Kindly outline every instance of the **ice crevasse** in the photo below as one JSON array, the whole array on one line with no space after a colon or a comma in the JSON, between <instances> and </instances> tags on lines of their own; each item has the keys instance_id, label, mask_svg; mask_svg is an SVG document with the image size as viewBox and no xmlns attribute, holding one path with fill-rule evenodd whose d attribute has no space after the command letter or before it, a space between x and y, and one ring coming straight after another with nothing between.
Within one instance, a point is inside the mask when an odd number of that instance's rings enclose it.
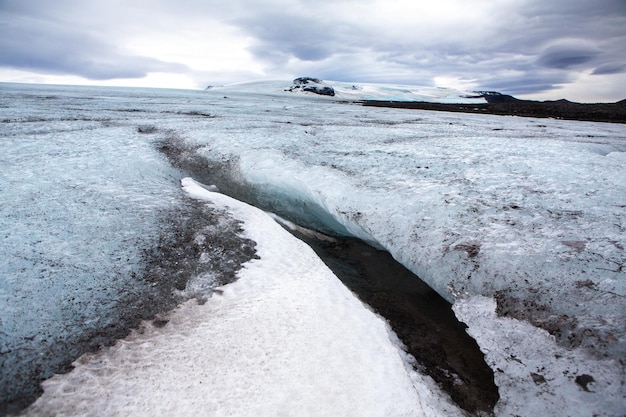
<instances>
[{"instance_id":1,"label":"ice crevasse","mask_svg":"<svg viewBox=\"0 0 626 417\"><path fill-rule=\"evenodd\" d=\"M149 324L109 349L94 355L85 355L75 363L76 368L69 374L56 376L44 383L45 394L27 410L26 415L71 415L95 413L106 415L218 415L236 410L238 416L280 415L411 416L444 414L464 415L431 380L414 371L410 359L385 321L361 303L328 269L307 245L294 238L264 212L218 193L211 192L191 179L183 179L183 188L191 196L227 210L243 221L243 234L257 242L258 259L246 263L237 281L220 289L202 306L190 301L172 312L166 327L156 327Z\"/></svg>"}]
</instances>

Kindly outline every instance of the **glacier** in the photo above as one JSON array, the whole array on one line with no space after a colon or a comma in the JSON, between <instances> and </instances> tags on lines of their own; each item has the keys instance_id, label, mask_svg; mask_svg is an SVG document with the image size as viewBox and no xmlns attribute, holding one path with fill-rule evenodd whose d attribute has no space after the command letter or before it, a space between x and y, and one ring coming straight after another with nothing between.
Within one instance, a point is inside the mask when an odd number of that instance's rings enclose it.
<instances>
[{"instance_id":1,"label":"glacier","mask_svg":"<svg viewBox=\"0 0 626 417\"><path fill-rule=\"evenodd\" d=\"M50 379L44 383L45 394L27 410L26 415L184 415L195 416L218 415L258 416L283 415L425 416L443 412L452 416L464 415L431 382L414 372L386 323L363 305L330 272L309 247L286 232L266 213L220 194L210 192L190 178L184 178L182 187L192 196L218 207L226 208L237 218L244 219L244 234L258 243L259 259L248 263L235 283L216 289L217 293L201 309L194 303L188 303L175 310L167 327L148 326L105 352L81 359L72 373Z\"/></svg>"},{"instance_id":2,"label":"glacier","mask_svg":"<svg viewBox=\"0 0 626 417\"><path fill-rule=\"evenodd\" d=\"M624 371L626 320L624 261L626 202L626 126L616 124L360 107L350 99L414 95L416 91L395 86L345 86L334 98L287 93L279 82L247 83L196 91L1 85L0 124L2 139L2 280L0 284L3 385L13 385L4 370L15 369L15 357L29 358L80 333L84 327L99 328L111 323L111 312L132 293L139 298L152 284L130 278L143 272L143 255L170 230L173 212L189 215L185 194L208 202L219 217L232 219L222 232L255 242L259 260L248 254L234 284L223 283L206 271L177 292L181 300L196 296L203 304L188 301L164 317L162 327L147 324L109 348L81 356L72 371L44 382L44 394L25 415L72 414L111 395L107 415L154 413L174 401L165 380L188 381L190 396L177 405L188 411L211 404L216 413L230 411L232 397L203 398L203 393L228 390L249 415L298 412L305 415L463 415L429 379L418 373L383 320L356 301L310 252L266 223L265 215L213 191L217 190L303 226L326 233L357 237L390 253L454 305L454 309L485 354L501 394L494 415L622 415L625 408ZM185 369L176 358L196 359L204 341L221 337L237 351L219 351ZM342 376L335 392L324 395L319 386L334 375L327 369L310 373L324 359ZM420 89L434 101L469 100L463 93ZM256 337L267 349L266 362L252 361L259 349L245 340ZM334 311L351 318L349 332L331 321ZM281 373L297 358L299 380ZM316 334L328 342L314 349L305 342ZM365 378L373 395L365 398L357 394ZM394 382L394 393L381 389L379 377ZM316 310L328 312L327 326L312 317ZM226 372L223 379L209 379L209 367ZM254 320L263 320L263 334L251 332ZM363 370L358 361L380 364L375 370ZM189 174L212 189L186 178L181 191L178 181ZM301 276L310 276L310 287L299 288ZM296 308L297 314L279 314L281 307ZM297 317L311 317L301 329ZM328 409L310 408L326 400ZM360 327L377 333L366 337Z\"/></svg>"}]
</instances>

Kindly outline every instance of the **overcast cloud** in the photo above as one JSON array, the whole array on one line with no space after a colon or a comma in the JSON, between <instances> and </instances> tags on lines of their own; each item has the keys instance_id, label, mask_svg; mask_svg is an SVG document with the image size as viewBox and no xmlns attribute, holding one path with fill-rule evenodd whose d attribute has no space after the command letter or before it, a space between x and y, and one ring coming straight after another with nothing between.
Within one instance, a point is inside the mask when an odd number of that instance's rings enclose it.
<instances>
[{"instance_id":1,"label":"overcast cloud","mask_svg":"<svg viewBox=\"0 0 626 417\"><path fill-rule=\"evenodd\" d=\"M439 85L478 90L494 90L510 94L541 99L564 97L582 101L616 101L626 97L626 0L440 0L436 2L380 0L233 0L112 0L105 2L74 0L0 0L0 81L71 83L196 88L208 85L257 79L291 78L306 75L333 80L359 82L385 82L424 85Z\"/></svg>"}]
</instances>

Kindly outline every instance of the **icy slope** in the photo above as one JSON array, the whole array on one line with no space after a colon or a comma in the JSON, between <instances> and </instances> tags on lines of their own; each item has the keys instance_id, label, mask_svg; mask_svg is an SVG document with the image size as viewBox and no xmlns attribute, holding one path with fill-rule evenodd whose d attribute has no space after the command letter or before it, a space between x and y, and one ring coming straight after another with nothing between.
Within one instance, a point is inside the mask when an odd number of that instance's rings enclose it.
<instances>
[{"instance_id":1,"label":"icy slope","mask_svg":"<svg viewBox=\"0 0 626 417\"><path fill-rule=\"evenodd\" d=\"M625 127L621 125L385 109L370 109L318 100L285 100L245 96L227 101L220 120L213 120L207 131L187 132L187 138L208 161L230 161L233 177L242 186L240 196L308 225L356 235L386 249L449 300L461 304L475 295L495 298L499 315L526 321L550 333L550 349L561 347L578 352L566 358L568 372L565 385L547 378L545 383L535 383L532 374L543 375L541 369L555 369L553 358L531 348L534 343L543 345L545 337L528 333L528 359L522 373L538 397L540 393L563 392L559 397L542 396L546 404L562 404L574 391L586 396L590 408L601 415L617 415L624 402L624 365L621 361L626 353L626 282L623 271L626 215ZM518 342L511 334L495 330L493 322L476 309L470 330L481 344L480 334L495 334L492 342L482 342L486 349L495 349L503 363L516 362L504 350ZM523 408L522 384L506 384L506 398L517 398L517 408ZM240 100L247 105L255 100L260 111L232 113ZM586 391L580 383L586 374L594 378L596 387ZM562 407L586 415L574 400ZM506 368L493 362L494 371ZM578 368L583 369L596 369L588 374ZM600 366L595 359L607 359Z\"/></svg>"},{"instance_id":2,"label":"icy slope","mask_svg":"<svg viewBox=\"0 0 626 417\"><path fill-rule=\"evenodd\" d=\"M270 80L268 81L252 81L208 88L210 92L229 94L254 94L288 96L304 96L308 98L320 98L328 100L348 100L352 101L365 100L410 101L422 101L440 103L486 103L485 98L470 98L477 93L465 92L449 88L420 86L367 83L355 83L321 80L320 86L328 86L333 88L335 93L334 97L323 96L310 92L306 92L299 88L291 80Z\"/></svg>"},{"instance_id":3,"label":"icy slope","mask_svg":"<svg viewBox=\"0 0 626 417\"><path fill-rule=\"evenodd\" d=\"M387 324L358 301L325 266L308 246L290 235L265 213L220 194L210 192L190 179L183 179L183 187L192 196L206 201L220 209L225 208L243 222L244 236L257 242L258 259L247 263L235 283L225 286L202 306L189 302L173 312L167 325L159 328L147 324L142 330L100 354L82 357L71 374L55 377L44 384L45 394L23 415L42 416L82 415L133 416L175 415L194 416L220 415L257 416L297 415L302 416L459 416L464 415L428 379L415 373Z\"/></svg>"}]
</instances>

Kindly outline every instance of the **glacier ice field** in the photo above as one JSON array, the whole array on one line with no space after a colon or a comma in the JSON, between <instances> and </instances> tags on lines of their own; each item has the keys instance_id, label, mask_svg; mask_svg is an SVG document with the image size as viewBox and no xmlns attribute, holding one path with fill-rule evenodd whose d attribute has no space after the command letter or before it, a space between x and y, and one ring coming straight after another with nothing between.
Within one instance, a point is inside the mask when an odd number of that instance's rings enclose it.
<instances>
[{"instance_id":1,"label":"glacier ice field","mask_svg":"<svg viewBox=\"0 0 626 417\"><path fill-rule=\"evenodd\" d=\"M186 175L242 201L324 233L356 237L387 251L453 304L456 313L483 350L501 391L496 415L529 415L540 410L554 416L566 409L574 415L618 415L625 405L626 305L625 253L626 237L626 125L365 107L346 101L283 93L267 94L247 86L197 91L0 84L0 137L2 141L0 181L0 257L0 395L9 398L20 394L32 374L46 378L69 368L69 363L82 353L72 346L88 337L97 350L101 333L119 326L120 315L143 318L147 303L161 301L169 306L193 296L204 303L220 280L219 273L235 274L240 264L254 257L254 242L239 236L240 222L221 208L201 220L219 230L205 246L208 250L229 233L240 237L210 254L221 266L206 269L189 283L160 288L153 274L173 274L194 248L168 252L167 245L187 228L204 228L194 220L202 211L181 191L180 180ZM159 256L170 256L169 270L162 271L150 264Z\"/></svg>"}]
</instances>

